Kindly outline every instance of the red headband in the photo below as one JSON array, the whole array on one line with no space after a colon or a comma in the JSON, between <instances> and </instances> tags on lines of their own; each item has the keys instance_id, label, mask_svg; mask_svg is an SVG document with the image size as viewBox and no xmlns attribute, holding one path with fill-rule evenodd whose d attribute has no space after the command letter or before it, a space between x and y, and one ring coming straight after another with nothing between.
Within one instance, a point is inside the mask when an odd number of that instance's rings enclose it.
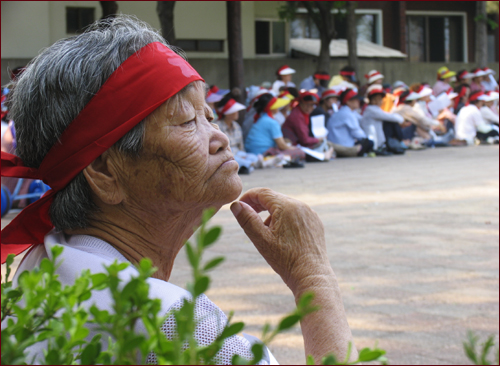
<instances>
[{"instance_id":1,"label":"red headband","mask_svg":"<svg viewBox=\"0 0 500 366\"><path fill-rule=\"evenodd\" d=\"M477 101L480 96L484 95L484 92L480 91L479 91L472 93L469 98L469 102L472 101Z\"/></svg>"},{"instance_id":2,"label":"red headband","mask_svg":"<svg viewBox=\"0 0 500 366\"><path fill-rule=\"evenodd\" d=\"M263 112L267 113L268 116L272 118L274 118L272 113L271 112L271 108L273 105L277 100L276 96L275 98L274 96L267 104L263 110ZM254 123L256 123L260 116L257 112L254 116Z\"/></svg>"},{"instance_id":3,"label":"red headband","mask_svg":"<svg viewBox=\"0 0 500 366\"><path fill-rule=\"evenodd\" d=\"M314 78L318 79L319 80L328 80L330 79L329 75L325 74L321 74L318 73L314 74Z\"/></svg>"},{"instance_id":4,"label":"red headband","mask_svg":"<svg viewBox=\"0 0 500 366\"><path fill-rule=\"evenodd\" d=\"M346 71L340 71L339 74L342 75L347 76L351 76L355 75L355 73L353 70L352 72Z\"/></svg>"},{"instance_id":5,"label":"red headband","mask_svg":"<svg viewBox=\"0 0 500 366\"><path fill-rule=\"evenodd\" d=\"M56 193L65 187L73 178L135 126L154 111L166 101L192 82L203 79L184 59L159 42L154 42L144 47L124 61L113 73L96 94L65 130L58 141L48 152L38 169L25 167L21 159L13 155L2 152L1 176L41 179L52 188L47 194L21 211L1 233L1 262L5 262L8 254L12 253L17 255L35 244L43 243L44 237L53 227L49 214L49 209Z\"/></svg>"},{"instance_id":6,"label":"red headband","mask_svg":"<svg viewBox=\"0 0 500 366\"><path fill-rule=\"evenodd\" d=\"M357 95L357 94L358 93L351 89L351 90L347 92L345 96L343 98L341 102L344 106L345 105L347 101L351 99Z\"/></svg>"},{"instance_id":7,"label":"red headband","mask_svg":"<svg viewBox=\"0 0 500 366\"><path fill-rule=\"evenodd\" d=\"M231 98L227 102L218 112L219 119L222 119L226 111L228 111L236 102L237 101Z\"/></svg>"},{"instance_id":8,"label":"red headband","mask_svg":"<svg viewBox=\"0 0 500 366\"><path fill-rule=\"evenodd\" d=\"M337 99L339 95L338 94L335 90L328 90L324 91L321 97L321 100L328 99L326 98L333 97L337 97Z\"/></svg>"}]
</instances>

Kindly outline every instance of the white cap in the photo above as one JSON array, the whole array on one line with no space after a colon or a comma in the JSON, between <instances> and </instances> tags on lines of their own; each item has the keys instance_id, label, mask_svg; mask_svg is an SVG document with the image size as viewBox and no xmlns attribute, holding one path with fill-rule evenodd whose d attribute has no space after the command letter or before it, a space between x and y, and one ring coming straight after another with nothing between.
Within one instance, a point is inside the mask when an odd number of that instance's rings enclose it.
<instances>
[{"instance_id":1,"label":"white cap","mask_svg":"<svg viewBox=\"0 0 500 366\"><path fill-rule=\"evenodd\" d=\"M489 93L479 97L478 100L482 100L487 102L492 101L499 99L499 93L493 92L491 92Z\"/></svg>"},{"instance_id":2,"label":"white cap","mask_svg":"<svg viewBox=\"0 0 500 366\"><path fill-rule=\"evenodd\" d=\"M495 71L489 68L486 68L482 70L485 72L485 75L495 75L496 73Z\"/></svg>"},{"instance_id":3,"label":"white cap","mask_svg":"<svg viewBox=\"0 0 500 366\"><path fill-rule=\"evenodd\" d=\"M380 79L382 79L385 77L381 73L376 70L372 70L365 75L365 78L369 79L367 80L368 84L370 84Z\"/></svg>"}]
</instances>

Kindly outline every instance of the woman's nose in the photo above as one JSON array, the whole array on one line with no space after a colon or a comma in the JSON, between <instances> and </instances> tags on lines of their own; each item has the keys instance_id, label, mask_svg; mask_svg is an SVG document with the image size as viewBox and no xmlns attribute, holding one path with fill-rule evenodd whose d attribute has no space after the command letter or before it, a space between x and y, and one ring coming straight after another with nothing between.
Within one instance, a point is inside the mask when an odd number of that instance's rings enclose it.
<instances>
[{"instance_id":1,"label":"woman's nose","mask_svg":"<svg viewBox=\"0 0 500 366\"><path fill-rule=\"evenodd\" d=\"M229 140L227 136L223 133L215 123L211 123L207 121L210 125L210 129L209 154L216 154L221 151L223 151L227 149L229 145Z\"/></svg>"}]
</instances>

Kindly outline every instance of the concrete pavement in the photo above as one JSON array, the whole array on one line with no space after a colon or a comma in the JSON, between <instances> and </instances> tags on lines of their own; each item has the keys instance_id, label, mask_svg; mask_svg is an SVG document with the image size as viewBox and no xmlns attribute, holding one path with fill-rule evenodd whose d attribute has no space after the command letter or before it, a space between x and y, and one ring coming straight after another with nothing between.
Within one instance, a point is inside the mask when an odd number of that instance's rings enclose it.
<instances>
[{"instance_id":1,"label":"concrete pavement","mask_svg":"<svg viewBox=\"0 0 500 366\"><path fill-rule=\"evenodd\" d=\"M265 186L308 203L319 215L324 224L330 260L339 281L349 323L358 349L377 344L386 351L390 364L468 364L462 348L467 329L473 330L483 338L494 333L498 344L499 310L499 146L475 146L462 148L429 149L424 151L410 151L403 156L369 158L337 159L328 163L310 163L303 169L269 169L242 176L245 190L254 187ZM207 252L206 259L223 254L227 260L212 273L212 285L206 295L226 312L235 311L234 321L244 321L247 325L246 332L259 337L265 322L275 323L294 306L293 295L262 258L238 225L226 205L211 222L223 227L223 237ZM280 364L305 362L301 329L297 327L273 341L270 348ZM175 264L171 282L183 286L190 280L190 270L183 250ZM2 228L14 214L10 214L2 222Z\"/></svg>"}]
</instances>

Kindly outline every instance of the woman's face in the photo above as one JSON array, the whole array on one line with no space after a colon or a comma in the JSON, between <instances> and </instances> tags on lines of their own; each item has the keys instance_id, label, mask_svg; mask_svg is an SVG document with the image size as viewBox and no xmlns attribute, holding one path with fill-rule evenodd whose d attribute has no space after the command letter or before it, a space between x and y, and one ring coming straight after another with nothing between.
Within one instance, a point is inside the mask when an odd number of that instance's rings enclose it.
<instances>
[{"instance_id":1,"label":"woman's face","mask_svg":"<svg viewBox=\"0 0 500 366\"><path fill-rule=\"evenodd\" d=\"M236 199L242 191L242 183L237 173L239 168L230 150L228 138L216 126L208 121L212 119L212 112L205 100L205 91L203 82L194 82L154 111L146 120L146 129L143 150L138 158L123 158L122 170L119 177L121 185L126 192L125 204L129 204L149 212L160 214L166 210L177 212L213 206L217 208Z\"/></svg>"},{"instance_id":2,"label":"woman's face","mask_svg":"<svg viewBox=\"0 0 500 366\"><path fill-rule=\"evenodd\" d=\"M280 75L282 81L286 83L290 82L292 79L292 74L287 74L289 75Z\"/></svg>"},{"instance_id":3,"label":"woman's face","mask_svg":"<svg viewBox=\"0 0 500 366\"><path fill-rule=\"evenodd\" d=\"M236 121L239 117L239 112L236 112L232 113L224 115L224 120L229 121Z\"/></svg>"}]
</instances>

